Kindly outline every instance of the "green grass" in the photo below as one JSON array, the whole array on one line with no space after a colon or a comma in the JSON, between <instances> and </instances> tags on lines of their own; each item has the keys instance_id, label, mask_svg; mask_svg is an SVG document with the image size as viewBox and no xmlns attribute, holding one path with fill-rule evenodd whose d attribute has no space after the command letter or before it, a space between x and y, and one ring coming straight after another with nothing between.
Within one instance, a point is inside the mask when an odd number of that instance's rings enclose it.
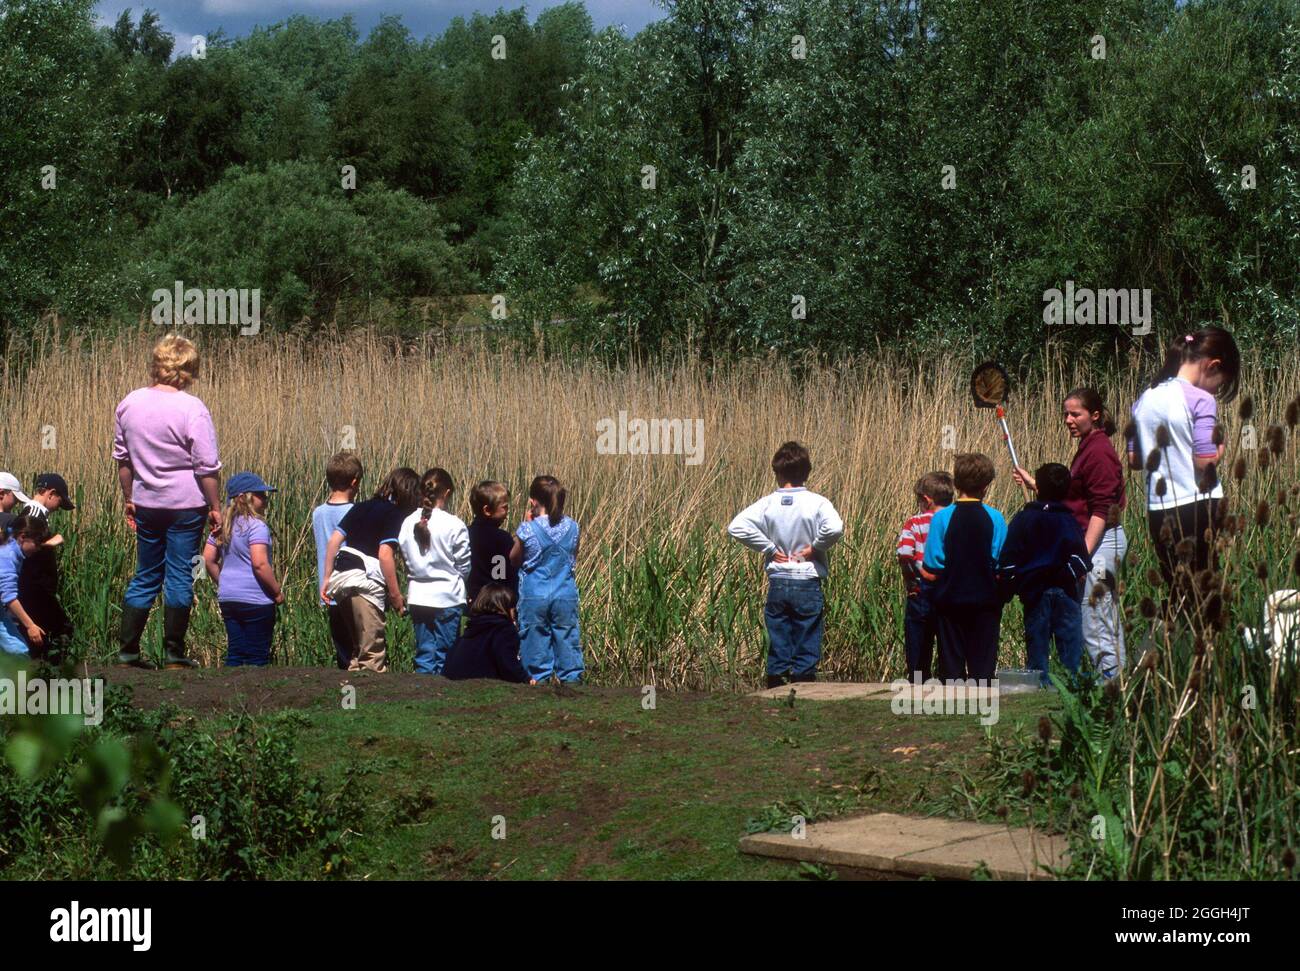
<instances>
[{"instance_id":1,"label":"green grass","mask_svg":"<svg viewBox=\"0 0 1300 971\"><path fill-rule=\"evenodd\" d=\"M659 694L656 710L642 710L639 692L585 689L562 695L546 690L475 684L428 701L374 703L351 710L311 710L299 744L304 767L335 783L351 763L364 768L365 808L347 845L355 876L383 879L480 878L521 879L791 879L800 876L797 867L741 856L736 844L746 831L784 824L796 810L813 819L854 812L927 813L954 806L959 773L985 753L984 731L975 717L897 716L885 700L794 704L719 696ZM1004 699L998 735L1033 722L1054 703L1048 695ZM492 839L493 817L505 817L505 840Z\"/></svg>"}]
</instances>

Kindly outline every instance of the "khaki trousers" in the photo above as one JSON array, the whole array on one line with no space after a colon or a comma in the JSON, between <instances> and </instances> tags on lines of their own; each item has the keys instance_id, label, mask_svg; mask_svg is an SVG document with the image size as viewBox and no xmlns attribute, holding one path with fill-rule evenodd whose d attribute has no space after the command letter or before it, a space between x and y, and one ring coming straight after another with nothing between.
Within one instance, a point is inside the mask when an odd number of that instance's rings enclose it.
<instances>
[{"instance_id":1,"label":"khaki trousers","mask_svg":"<svg viewBox=\"0 0 1300 971\"><path fill-rule=\"evenodd\" d=\"M348 671L369 670L382 673L387 671L385 619L384 611L361 596L351 596L342 600L344 619L348 629L351 650Z\"/></svg>"}]
</instances>

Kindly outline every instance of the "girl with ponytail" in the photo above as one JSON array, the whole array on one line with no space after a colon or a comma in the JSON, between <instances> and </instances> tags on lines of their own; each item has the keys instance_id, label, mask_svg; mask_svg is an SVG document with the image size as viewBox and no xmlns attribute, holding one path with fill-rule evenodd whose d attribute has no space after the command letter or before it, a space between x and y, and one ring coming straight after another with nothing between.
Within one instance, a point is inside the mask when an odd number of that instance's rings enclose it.
<instances>
[{"instance_id":1,"label":"girl with ponytail","mask_svg":"<svg viewBox=\"0 0 1300 971\"><path fill-rule=\"evenodd\" d=\"M542 475L534 478L529 491L529 503L509 558L519 570L519 596L520 658L531 680L540 683L553 677L562 682L579 681L585 668L581 647L577 589L575 569L579 548L579 528L577 522L565 515L566 490L554 476Z\"/></svg>"},{"instance_id":2,"label":"girl with ponytail","mask_svg":"<svg viewBox=\"0 0 1300 971\"><path fill-rule=\"evenodd\" d=\"M421 478L418 508L405 519L398 534L399 546L406 562L409 581L407 604L415 632L415 671L441 675L448 650L458 638L466 601L465 581L470 571L470 542L466 525L447 509L455 489L449 472L441 468L430 468Z\"/></svg>"}]
</instances>

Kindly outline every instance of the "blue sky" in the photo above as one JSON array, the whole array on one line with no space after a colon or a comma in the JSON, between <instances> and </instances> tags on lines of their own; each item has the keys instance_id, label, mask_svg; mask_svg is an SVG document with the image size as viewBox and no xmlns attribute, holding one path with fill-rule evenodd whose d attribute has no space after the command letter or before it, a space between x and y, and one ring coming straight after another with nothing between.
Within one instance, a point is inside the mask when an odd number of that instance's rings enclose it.
<instances>
[{"instance_id":1,"label":"blue sky","mask_svg":"<svg viewBox=\"0 0 1300 971\"><path fill-rule=\"evenodd\" d=\"M101 23L112 23L123 9L131 8L134 21L147 6L159 11L165 29L177 36L178 54L189 47L181 41L196 34L206 35L221 27L229 37L246 35L254 26L273 24L297 13L327 19L352 14L363 36L385 14L398 14L416 37L439 34L454 17L493 12L500 7L511 9L525 6L532 18L556 0L388 0L148 0L139 3L126 0L102 0L95 8ZM597 28L623 23L632 34L664 13L654 0L586 0L585 4Z\"/></svg>"}]
</instances>

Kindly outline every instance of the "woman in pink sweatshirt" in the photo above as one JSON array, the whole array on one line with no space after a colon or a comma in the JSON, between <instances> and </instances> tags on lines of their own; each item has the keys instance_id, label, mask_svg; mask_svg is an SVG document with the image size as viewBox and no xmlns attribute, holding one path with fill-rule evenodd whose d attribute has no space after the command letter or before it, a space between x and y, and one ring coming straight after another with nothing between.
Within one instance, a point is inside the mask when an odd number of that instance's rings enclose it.
<instances>
[{"instance_id":1,"label":"woman in pink sweatshirt","mask_svg":"<svg viewBox=\"0 0 1300 971\"><path fill-rule=\"evenodd\" d=\"M193 564L200 551L204 522L220 525L218 474L221 467L212 417L203 402L186 391L198 375L200 357L193 342L173 333L162 338L152 351L151 385L132 391L117 405L113 458L117 463L127 522L137 534L137 569L127 588L121 613L119 665L152 668L156 665L141 657L140 641L151 608L159 593L163 592L165 666L170 669L197 666L186 656L184 643L193 601Z\"/></svg>"}]
</instances>

